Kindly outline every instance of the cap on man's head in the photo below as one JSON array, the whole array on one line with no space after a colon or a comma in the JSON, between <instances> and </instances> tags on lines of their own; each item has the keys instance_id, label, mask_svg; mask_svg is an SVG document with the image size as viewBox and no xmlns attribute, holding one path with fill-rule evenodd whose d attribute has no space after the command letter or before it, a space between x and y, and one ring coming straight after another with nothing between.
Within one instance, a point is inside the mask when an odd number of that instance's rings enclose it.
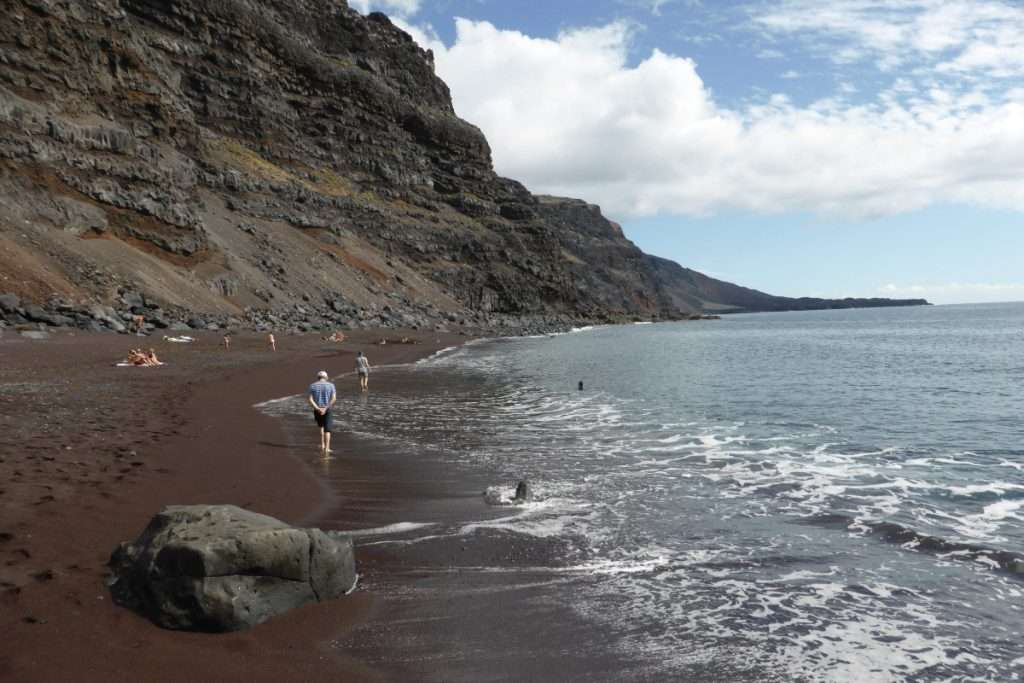
<instances>
[{"instance_id":1,"label":"cap on man's head","mask_svg":"<svg viewBox=\"0 0 1024 683\"><path fill-rule=\"evenodd\" d=\"M328 373L326 371L322 370L317 373L318 378L325 379L329 378L328 377Z\"/></svg>"}]
</instances>

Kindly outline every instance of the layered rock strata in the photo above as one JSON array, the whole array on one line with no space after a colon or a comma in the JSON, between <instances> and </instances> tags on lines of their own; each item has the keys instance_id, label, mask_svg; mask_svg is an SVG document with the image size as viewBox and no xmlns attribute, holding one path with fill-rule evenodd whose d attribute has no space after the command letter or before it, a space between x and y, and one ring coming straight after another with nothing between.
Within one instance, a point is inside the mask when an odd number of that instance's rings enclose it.
<instances>
[{"instance_id":1,"label":"layered rock strata","mask_svg":"<svg viewBox=\"0 0 1024 683\"><path fill-rule=\"evenodd\" d=\"M494 174L488 142L476 127L456 117L447 86L434 73L432 56L381 14L362 15L337 0L5 0L0 33L0 289L38 306L56 298L82 316L81 324L116 328L139 307L158 329L164 323L247 324L300 329L348 324L417 327L429 325L557 325L579 321L677 318L709 310L774 310L788 305L758 292L734 298L733 286L696 274L691 278L642 253L593 205L577 200L533 195L519 183ZM113 305L116 315L92 316L92 305Z\"/></svg>"}]
</instances>

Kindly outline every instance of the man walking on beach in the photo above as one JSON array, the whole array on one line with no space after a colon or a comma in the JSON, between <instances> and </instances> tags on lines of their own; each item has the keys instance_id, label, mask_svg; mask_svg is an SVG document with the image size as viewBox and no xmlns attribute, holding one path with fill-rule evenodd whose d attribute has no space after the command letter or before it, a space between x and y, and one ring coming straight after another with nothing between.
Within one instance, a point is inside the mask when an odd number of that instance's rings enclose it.
<instances>
[{"instance_id":1,"label":"man walking on beach","mask_svg":"<svg viewBox=\"0 0 1024 683\"><path fill-rule=\"evenodd\" d=\"M356 359L356 369L359 376L361 390L365 392L368 388L368 376L370 369L370 365L367 359L361 351L358 351Z\"/></svg>"},{"instance_id":2,"label":"man walking on beach","mask_svg":"<svg viewBox=\"0 0 1024 683\"><path fill-rule=\"evenodd\" d=\"M309 386L309 402L313 407L315 420L320 429L321 439L321 450L324 457L328 457L330 450L330 444L332 421L331 408L336 401L336 386L328 380L328 373L322 370L318 373L318 380Z\"/></svg>"}]
</instances>

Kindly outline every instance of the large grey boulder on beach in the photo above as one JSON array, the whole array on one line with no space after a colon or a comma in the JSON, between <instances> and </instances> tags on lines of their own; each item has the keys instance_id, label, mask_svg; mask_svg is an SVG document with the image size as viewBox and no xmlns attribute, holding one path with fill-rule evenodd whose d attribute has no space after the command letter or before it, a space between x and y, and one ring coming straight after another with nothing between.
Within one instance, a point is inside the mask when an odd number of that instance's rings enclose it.
<instances>
[{"instance_id":1,"label":"large grey boulder on beach","mask_svg":"<svg viewBox=\"0 0 1024 683\"><path fill-rule=\"evenodd\" d=\"M303 604L332 599L345 594L355 585L356 578L352 538L336 533L291 527L274 518L228 505L198 505L194 506L169 506L156 515L135 542L123 543L111 554L111 592L116 602L130 608L166 628L214 632L243 630Z\"/></svg>"},{"instance_id":2,"label":"large grey boulder on beach","mask_svg":"<svg viewBox=\"0 0 1024 683\"><path fill-rule=\"evenodd\" d=\"M20 306L21 303L19 297L10 293L6 293L4 294L0 294L0 312L9 313L15 313Z\"/></svg>"}]
</instances>

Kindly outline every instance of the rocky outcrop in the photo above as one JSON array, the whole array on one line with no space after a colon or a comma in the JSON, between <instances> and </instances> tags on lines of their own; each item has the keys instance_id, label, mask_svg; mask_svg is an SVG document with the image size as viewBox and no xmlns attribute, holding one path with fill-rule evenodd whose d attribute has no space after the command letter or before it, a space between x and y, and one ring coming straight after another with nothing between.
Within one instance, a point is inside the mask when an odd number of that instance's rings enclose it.
<instances>
[{"instance_id":1,"label":"rocky outcrop","mask_svg":"<svg viewBox=\"0 0 1024 683\"><path fill-rule=\"evenodd\" d=\"M218 632L245 629L305 603L338 598L354 587L356 579L352 540L342 535L291 527L273 518L232 506L169 506L155 516L137 540L119 545L111 557L111 591L115 600L166 628Z\"/></svg>"},{"instance_id":2,"label":"rocky outcrop","mask_svg":"<svg viewBox=\"0 0 1024 683\"><path fill-rule=\"evenodd\" d=\"M514 489L508 487L498 486L491 486L486 488L483 494L484 500L488 505L498 506L501 505L520 505L528 502L531 498L531 492L528 482L524 481L519 481Z\"/></svg>"},{"instance_id":3,"label":"rocky outcrop","mask_svg":"<svg viewBox=\"0 0 1024 683\"><path fill-rule=\"evenodd\" d=\"M0 28L0 262L1 288L37 305L58 296L101 327L117 329L128 309L118 306L125 293L144 294L154 327L194 319L300 329L348 324L413 327L445 325L548 327L588 321L677 318L719 307L763 310L720 300L714 286L700 286L643 254L595 205L578 200L533 195L519 183L494 174L488 142L477 128L455 116L447 86L434 74L432 56L381 14L362 15L337 0L7 0ZM115 315L89 316L92 304L115 306Z\"/></svg>"}]
</instances>

